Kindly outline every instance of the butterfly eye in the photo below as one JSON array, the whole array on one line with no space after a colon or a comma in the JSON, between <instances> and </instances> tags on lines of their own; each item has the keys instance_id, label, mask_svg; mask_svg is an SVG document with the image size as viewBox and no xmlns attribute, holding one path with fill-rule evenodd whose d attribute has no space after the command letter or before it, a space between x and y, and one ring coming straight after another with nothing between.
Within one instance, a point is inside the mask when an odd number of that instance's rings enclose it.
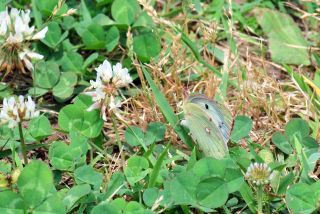
<instances>
[{"instance_id":1,"label":"butterfly eye","mask_svg":"<svg viewBox=\"0 0 320 214\"><path fill-rule=\"evenodd\" d=\"M205 107L208 111L209 107L208 104L205 104Z\"/></svg>"}]
</instances>

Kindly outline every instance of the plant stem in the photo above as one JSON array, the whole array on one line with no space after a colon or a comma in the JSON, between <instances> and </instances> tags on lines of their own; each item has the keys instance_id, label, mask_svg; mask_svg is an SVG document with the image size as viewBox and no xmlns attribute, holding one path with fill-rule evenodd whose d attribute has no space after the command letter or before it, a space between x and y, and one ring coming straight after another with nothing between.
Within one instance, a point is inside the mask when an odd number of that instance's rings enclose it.
<instances>
[{"instance_id":1,"label":"plant stem","mask_svg":"<svg viewBox=\"0 0 320 214\"><path fill-rule=\"evenodd\" d=\"M119 151L121 155L122 164L123 163L125 162L125 159L123 155L123 152L121 152L122 148L123 150L122 145L119 135L119 131L118 133L116 118L113 112L111 112L111 116L113 127L116 135L116 139L119 149Z\"/></svg>"},{"instance_id":2,"label":"plant stem","mask_svg":"<svg viewBox=\"0 0 320 214\"><path fill-rule=\"evenodd\" d=\"M21 145L21 149L25 165L28 164L27 154L25 142L23 134L22 125L22 124L20 121L18 124L19 129L20 141Z\"/></svg>"},{"instance_id":3,"label":"plant stem","mask_svg":"<svg viewBox=\"0 0 320 214\"><path fill-rule=\"evenodd\" d=\"M260 214L263 214L263 187L264 186L260 185L259 184L257 192L257 196L258 212L256 213Z\"/></svg>"}]
</instances>

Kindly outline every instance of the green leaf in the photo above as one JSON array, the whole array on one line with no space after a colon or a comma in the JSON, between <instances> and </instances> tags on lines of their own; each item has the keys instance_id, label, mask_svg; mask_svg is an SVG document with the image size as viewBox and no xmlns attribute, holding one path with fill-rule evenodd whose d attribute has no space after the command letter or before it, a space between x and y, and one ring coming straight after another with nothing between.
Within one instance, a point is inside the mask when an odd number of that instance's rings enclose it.
<instances>
[{"instance_id":1,"label":"green leaf","mask_svg":"<svg viewBox=\"0 0 320 214\"><path fill-rule=\"evenodd\" d=\"M144 134L142 130L138 127L134 126L130 126L126 129L125 134L125 138L128 144L132 146L140 146L144 147Z\"/></svg>"},{"instance_id":2,"label":"green leaf","mask_svg":"<svg viewBox=\"0 0 320 214\"><path fill-rule=\"evenodd\" d=\"M72 131L70 134L71 142L70 146L63 142L59 141L55 142L50 146L49 151L49 156L50 162L54 168L61 170L67 170L72 171L77 163L78 164L85 162L86 158L86 154L88 149L87 140L88 139L84 137L77 132Z\"/></svg>"},{"instance_id":3,"label":"green leaf","mask_svg":"<svg viewBox=\"0 0 320 214\"><path fill-rule=\"evenodd\" d=\"M64 198L63 200L63 204L64 204L68 211L70 211L78 200L79 200L84 196L90 193L91 191L90 185L88 184L81 184L83 185L78 185L74 186L69 190L67 194Z\"/></svg>"},{"instance_id":4,"label":"green leaf","mask_svg":"<svg viewBox=\"0 0 320 214\"><path fill-rule=\"evenodd\" d=\"M103 178L102 174L101 174L96 171L95 171L93 167L88 165L84 165L76 169L74 173L75 180L77 184L81 184L85 183L88 184L93 185L96 190L99 190L101 183L102 185Z\"/></svg>"},{"instance_id":5,"label":"green leaf","mask_svg":"<svg viewBox=\"0 0 320 214\"><path fill-rule=\"evenodd\" d=\"M81 34L79 34L81 38L87 49L93 50L105 48L105 32L102 26L95 24L91 24L85 28ZM84 26L80 26L80 28L86 27Z\"/></svg>"},{"instance_id":6,"label":"green leaf","mask_svg":"<svg viewBox=\"0 0 320 214\"><path fill-rule=\"evenodd\" d=\"M49 156L50 162L54 168L61 170L73 170L75 164L74 161L75 156L73 155L78 155L71 152L70 153L70 149L68 145L63 142L59 141L57 142L55 142L50 146L49 151Z\"/></svg>"},{"instance_id":7,"label":"green leaf","mask_svg":"<svg viewBox=\"0 0 320 214\"><path fill-rule=\"evenodd\" d=\"M198 203L202 206L210 208L215 208L219 207L223 205L227 202L228 196L228 191L227 186L224 180L220 178L216 177L212 177L207 179L203 180L197 185L196 190L196 197L198 201Z\"/></svg>"},{"instance_id":8,"label":"green leaf","mask_svg":"<svg viewBox=\"0 0 320 214\"><path fill-rule=\"evenodd\" d=\"M252 120L246 116L237 116L235 119L233 129L230 137L233 142L237 142L243 138L247 137L251 130L253 125Z\"/></svg>"},{"instance_id":9,"label":"green leaf","mask_svg":"<svg viewBox=\"0 0 320 214\"><path fill-rule=\"evenodd\" d=\"M192 141L190 137L189 137L187 133L179 123L179 118L176 116L168 102L163 94L156 85L152 79L150 75L146 70L142 64L141 66L144 74L151 88L155 98L155 100L165 118L169 123L171 126L179 136L183 142L191 148L193 148Z\"/></svg>"},{"instance_id":10,"label":"green leaf","mask_svg":"<svg viewBox=\"0 0 320 214\"><path fill-rule=\"evenodd\" d=\"M152 207L157 199L160 197L159 190L158 188L154 187L150 188L147 188L143 193L143 200L145 204L149 207Z\"/></svg>"},{"instance_id":11,"label":"green leaf","mask_svg":"<svg viewBox=\"0 0 320 214\"><path fill-rule=\"evenodd\" d=\"M184 205L193 204L197 204L196 195L197 186L200 181L199 177L189 172L182 172L171 180L164 183L164 188L168 193L170 198L174 204Z\"/></svg>"},{"instance_id":12,"label":"green leaf","mask_svg":"<svg viewBox=\"0 0 320 214\"><path fill-rule=\"evenodd\" d=\"M114 172L111 177L109 182L108 183L107 191L106 192L105 197L108 198L113 195L120 191L121 187L123 187L126 183L125 177L123 173L121 172Z\"/></svg>"},{"instance_id":13,"label":"green leaf","mask_svg":"<svg viewBox=\"0 0 320 214\"><path fill-rule=\"evenodd\" d=\"M34 76L33 78L36 86L40 87L41 88L50 89L55 85L56 85L59 80L60 76L60 74L59 65L54 62L51 61L47 62L42 61L38 63L37 62L33 75Z\"/></svg>"},{"instance_id":14,"label":"green leaf","mask_svg":"<svg viewBox=\"0 0 320 214\"><path fill-rule=\"evenodd\" d=\"M318 200L316 196L317 196L313 188L310 186L304 183L299 183L292 186L287 190L286 197L286 201L289 208L290 209L291 209L293 213L311 213L317 209L317 204Z\"/></svg>"},{"instance_id":15,"label":"green leaf","mask_svg":"<svg viewBox=\"0 0 320 214\"><path fill-rule=\"evenodd\" d=\"M89 213L92 214L99 214L108 213L112 214L121 213L121 208L117 207L114 205L108 202L102 201L104 202L102 202L93 208L91 212Z\"/></svg>"},{"instance_id":16,"label":"green leaf","mask_svg":"<svg viewBox=\"0 0 320 214\"><path fill-rule=\"evenodd\" d=\"M87 57L83 64L82 69L84 70L88 68L86 67L88 67L93 63L94 63L95 60L98 59L99 55L98 53L93 53L88 57Z\"/></svg>"},{"instance_id":17,"label":"green leaf","mask_svg":"<svg viewBox=\"0 0 320 214\"><path fill-rule=\"evenodd\" d=\"M310 130L309 126L308 126L307 122L302 119L298 118L293 118L295 119L290 120L288 124L285 127L285 132L289 139L293 139L294 136L297 136L299 140L302 140L304 138L309 136Z\"/></svg>"},{"instance_id":18,"label":"green leaf","mask_svg":"<svg viewBox=\"0 0 320 214\"><path fill-rule=\"evenodd\" d=\"M58 1L60 0L35 0L36 5L37 7L41 12L41 13L47 17L48 17L52 14L54 7L58 5ZM58 12L57 10L57 15L59 15L67 12L68 8L66 4L63 4L60 10Z\"/></svg>"},{"instance_id":19,"label":"green leaf","mask_svg":"<svg viewBox=\"0 0 320 214\"><path fill-rule=\"evenodd\" d=\"M65 214L66 212L66 210L64 204L63 205L62 201L58 195L58 193L56 193L48 198L40 205L34 209L32 213L35 214Z\"/></svg>"},{"instance_id":20,"label":"green leaf","mask_svg":"<svg viewBox=\"0 0 320 214\"><path fill-rule=\"evenodd\" d=\"M83 60L83 58L79 53L75 52L65 52L62 59L61 59L60 63L63 70L63 71L67 72L71 72L80 73L82 72Z\"/></svg>"},{"instance_id":21,"label":"green leaf","mask_svg":"<svg viewBox=\"0 0 320 214\"><path fill-rule=\"evenodd\" d=\"M58 119L58 123L61 129L68 132L74 130L78 131L85 136L89 138L94 138L98 136L99 135L103 125L103 120L101 119L99 111L95 110L91 111L87 111L86 108L81 108L79 105L73 104L64 107L60 110Z\"/></svg>"},{"instance_id":22,"label":"green leaf","mask_svg":"<svg viewBox=\"0 0 320 214\"><path fill-rule=\"evenodd\" d=\"M152 18L146 13L148 12L143 11L139 16L135 22L134 22L133 26L134 28L141 27L154 27L155 25Z\"/></svg>"},{"instance_id":23,"label":"green leaf","mask_svg":"<svg viewBox=\"0 0 320 214\"><path fill-rule=\"evenodd\" d=\"M272 135L272 141L277 147L278 148L283 152L286 154L292 154L293 150L291 146L286 137L286 136L279 132L277 132Z\"/></svg>"},{"instance_id":24,"label":"green leaf","mask_svg":"<svg viewBox=\"0 0 320 214\"><path fill-rule=\"evenodd\" d=\"M147 133L149 133L149 136L153 136L155 142L159 142L163 140L165 135L166 130L166 126L163 123L159 122L150 122L147 127Z\"/></svg>"},{"instance_id":25,"label":"green leaf","mask_svg":"<svg viewBox=\"0 0 320 214\"><path fill-rule=\"evenodd\" d=\"M24 214L25 212L25 205L23 200L18 193L13 192L8 190L0 192L0 213L13 214Z\"/></svg>"},{"instance_id":26,"label":"green leaf","mask_svg":"<svg viewBox=\"0 0 320 214\"><path fill-rule=\"evenodd\" d=\"M123 211L123 213L133 214L136 213L146 214L149 212L146 212L146 211L142 205L142 204L139 203L135 201L130 201L125 207ZM153 213L152 211L151 213Z\"/></svg>"},{"instance_id":27,"label":"green leaf","mask_svg":"<svg viewBox=\"0 0 320 214\"><path fill-rule=\"evenodd\" d=\"M258 22L269 39L269 49L271 53L271 57L274 62L282 64L310 65L308 44L305 40L301 32L301 31L291 17L287 14L281 13L275 10L268 9L262 8L256 10L256 17Z\"/></svg>"},{"instance_id":28,"label":"green leaf","mask_svg":"<svg viewBox=\"0 0 320 214\"><path fill-rule=\"evenodd\" d=\"M39 141L51 135L52 134L52 130L51 125L48 119L43 115L40 116L31 120L28 127L30 133L32 137L33 137Z\"/></svg>"},{"instance_id":29,"label":"green leaf","mask_svg":"<svg viewBox=\"0 0 320 214\"><path fill-rule=\"evenodd\" d=\"M50 22L48 25L48 31L45 36L45 38L41 40L42 42L48 46L48 47L53 48L57 47L57 46L61 41L62 35L61 33L61 29L58 23L56 22ZM65 37L68 35L64 35L63 37Z\"/></svg>"},{"instance_id":30,"label":"green leaf","mask_svg":"<svg viewBox=\"0 0 320 214\"><path fill-rule=\"evenodd\" d=\"M139 60L143 62L147 62L151 60L150 59L156 56L160 53L161 47L160 39L152 32L145 32L133 37L133 50L137 55Z\"/></svg>"},{"instance_id":31,"label":"green leaf","mask_svg":"<svg viewBox=\"0 0 320 214\"><path fill-rule=\"evenodd\" d=\"M118 45L120 37L120 33L117 27L116 26L112 26L106 33L106 48L108 52L110 52Z\"/></svg>"},{"instance_id":32,"label":"green leaf","mask_svg":"<svg viewBox=\"0 0 320 214\"><path fill-rule=\"evenodd\" d=\"M40 161L35 160L31 162L24 168L19 177L17 183L20 193L26 205L31 208L34 208L40 204L48 195L48 194L54 190L53 180L53 176L51 171L48 165Z\"/></svg>"},{"instance_id":33,"label":"green leaf","mask_svg":"<svg viewBox=\"0 0 320 214\"><path fill-rule=\"evenodd\" d=\"M124 168L124 173L128 181L132 186L136 183L144 178L149 172L149 164L147 159L143 157L137 156L133 156L129 158L128 161L127 167Z\"/></svg>"},{"instance_id":34,"label":"green leaf","mask_svg":"<svg viewBox=\"0 0 320 214\"><path fill-rule=\"evenodd\" d=\"M31 87L30 89L29 87L28 93L30 96L35 97L40 97L49 92L49 90L37 87Z\"/></svg>"},{"instance_id":35,"label":"green leaf","mask_svg":"<svg viewBox=\"0 0 320 214\"><path fill-rule=\"evenodd\" d=\"M112 17L113 17L115 21L119 24L131 25L134 21L136 17L140 10L140 7L137 1L135 0L115 0L112 5L111 10Z\"/></svg>"},{"instance_id":36,"label":"green leaf","mask_svg":"<svg viewBox=\"0 0 320 214\"><path fill-rule=\"evenodd\" d=\"M53 95L59 100L57 101L63 101L69 98L73 95L74 90L74 86L77 84L77 80L78 78L76 74L72 72L63 72L61 75L59 82L54 87L52 91Z\"/></svg>"}]
</instances>

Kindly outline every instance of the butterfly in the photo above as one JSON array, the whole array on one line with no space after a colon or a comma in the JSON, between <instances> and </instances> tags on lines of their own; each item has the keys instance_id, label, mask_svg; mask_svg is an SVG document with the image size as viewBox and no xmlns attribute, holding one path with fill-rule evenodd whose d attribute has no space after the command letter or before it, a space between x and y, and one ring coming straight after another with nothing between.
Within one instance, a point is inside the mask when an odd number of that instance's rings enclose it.
<instances>
[{"instance_id":1,"label":"butterfly","mask_svg":"<svg viewBox=\"0 0 320 214\"><path fill-rule=\"evenodd\" d=\"M222 159L224 157L228 154L228 149L227 142L229 141L231 130L233 125L233 121L232 116L229 110L224 106L220 104L215 101L210 99L203 95L192 95L186 100L183 105L183 109L185 117L180 123L188 128L189 128L191 137L196 143L206 156L210 156L218 159Z\"/></svg>"}]
</instances>

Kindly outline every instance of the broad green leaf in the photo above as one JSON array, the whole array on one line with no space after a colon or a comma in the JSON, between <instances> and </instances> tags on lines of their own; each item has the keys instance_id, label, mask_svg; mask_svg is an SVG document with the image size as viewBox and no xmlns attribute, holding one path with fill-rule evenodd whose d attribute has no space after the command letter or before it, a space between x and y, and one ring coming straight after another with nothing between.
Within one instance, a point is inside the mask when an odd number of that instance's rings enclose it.
<instances>
[{"instance_id":1,"label":"broad green leaf","mask_svg":"<svg viewBox=\"0 0 320 214\"><path fill-rule=\"evenodd\" d=\"M75 52L65 52L62 59L61 59L60 63L63 70L63 71L67 72L71 72L80 73L82 72L83 58L79 53Z\"/></svg>"},{"instance_id":2,"label":"broad green leaf","mask_svg":"<svg viewBox=\"0 0 320 214\"><path fill-rule=\"evenodd\" d=\"M138 16L138 17L136 21L134 22L133 26L134 28L139 27L154 27L155 25L151 17L144 11Z\"/></svg>"},{"instance_id":3,"label":"broad green leaf","mask_svg":"<svg viewBox=\"0 0 320 214\"><path fill-rule=\"evenodd\" d=\"M99 190L101 184L103 180L103 178L102 174L98 173L93 167L88 165L84 165L76 169L74 173L75 180L77 184L81 184L85 183L88 184L93 185L96 190Z\"/></svg>"},{"instance_id":4,"label":"broad green leaf","mask_svg":"<svg viewBox=\"0 0 320 214\"><path fill-rule=\"evenodd\" d=\"M290 120L288 124L285 127L285 132L289 139L293 139L294 136L297 136L299 140L301 140L305 137L309 136L310 130L309 126L308 126L307 122L302 119L298 118L293 118L295 119Z\"/></svg>"},{"instance_id":5,"label":"broad green leaf","mask_svg":"<svg viewBox=\"0 0 320 214\"><path fill-rule=\"evenodd\" d=\"M159 122L150 122L147 127L146 134L147 132L148 136L152 136L153 137L155 142L159 142L163 140L165 135L166 130L166 126L163 123Z\"/></svg>"},{"instance_id":6,"label":"broad green leaf","mask_svg":"<svg viewBox=\"0 0 320 214\"><path fill-rule=\"evenodd\" d=\"M137 1L135 0L115 0L112 5L111 10L112 17L113 17L115 21L119 24L131 25L134 21L140 10L140 7Z\"/></svg>"},{"instance_id":7,"label":"broad green leaf","mask_svg":"<svg viewBox=\"0 0 320 214\"><path fill-rule=\"evenodd\" d=\"M61 29L58 23L56 22L50 22L48 25L48 30L46 34L44 39L40 40L49 47L52 48L56 48L57 46L62 40L64 38L67 36L67 32L64 33L64 35L62 35Z\"/></svg>"},{"instance_id":8,"label":"broad green leaf","mask_svg":"<svg viewBox=\"0 0 320 214\"><path fill-rule=\"evenodd\" d=\"M93 62L94 64L94 62L99 56L99 54L97 53L93 53L88 57L87 57L83 64L82 69L84 70L88 68L86 67L89 67Z\"/></svg>"},{"instance_id":9,"label":"broad green leaf","mask_svg":"<svg viewBox=\"0 0 320 214\"><path fill-rule=\"evenodd\" d=\"M200 181L199 177L189 172L182 172L171 180L164 183L164 190L166 190L169 195L166 197L170 197L170 198L174 204L179 205L184 205L195 204L197 203L196 196L197 186Z\"/></svg>"},{"instance_id":10,"label":"broad green leaf","mask_svg":"<svg viewBox=\"0 0 320 214\"><path fill-rule=\"evenodd\" d=\"M160 197L159 190L158 188L154 187L150 188L147 188L143 193L143 200L145 204L149 207L152 207L157 199Z\"/></svg>"},{"instance_id":11,"label":"broad green leaf","mask_svg":"<svg viewBox=\"0 0 320 214\"><path fill-rule=\"evenodd\" d=\"M237 142L243 138L247 137L252 128L253 124L251 119L246 116L237 116L235 119L233 129L230 137L233 142Z\"/></svg>"},{"instance_id":12,"label":"broad green leaf","mask_svg":"<svg viewBox=\"0 0 320 214\"><path fill-rule=\"evenodd\" d=\"M65 214L66 212L66 211L65 207L57 193L48 198L40 205L34 209L32 213L37 214Z\"/></svg>"},{"instance_id":13,"label":"broad green leaf","mask_svg":"<svg viewBox=\"0 0 320 214\"><path fill-rule=\"evenodd\" d=\"M48 195L48 194L54 190L53 180L53 176L51 171L48 165L40 161L34 160L27 165L23 170L20 175L18 179L17 186L18 184L19 191L26 205L31 208L34 208L41 204L41 203Z\"/></svg>"},{"instance_id":14,"label":"broad green leaf","mask_svg":"<svg viewBox=\"0 0 320 214\"><path fill-rule=\"evenodd\" d=\"M275 10L268 9L264 8L256 9L256 17L258 22L269 39L269 49L271 53L271 57L274 62L283 64L310 65L308 44L302 35L301 31L291 17L287 14L282 13Z\"/></svg>"},{"instance_id":15,"label":"broad green leaf","mask_svg":"<svg viewBox=\"0 0 320 214\"><path fill-rule=\"evenodd\" d=\"M68 132L74 130L78 131L85 136L90 138L94 138L98 136L99 135L103 125L103 121L100 116L100 114L97 110L89 111L85 110L88 108L79 108L81 107L75 104L71 104L66 106L61 109L59 115L58 119L58 123L61 129Z\"/></svg>"},{"instance_id":16,"label":"broad green leaf","mask_svg":"<svg viewBox=\"0 0 320 214\"><path fill-rule=\"evenodd\" d=\"M52 91L53 95L59 100L57 101L63 101L69 98L73 95L74 89L74 87L77 83L77 79L78 79L76 74L72 72L63 72L60 77L60 78L59 82L55 85Z\"/></svg>"},{"instance_id":17,"label":"broad green leaf","mask_svg":"<svg viewBox=\"0 0 320 214\"><path fill-rule=\"evenodd\" d=\"M58 1L60 0L35 0L36 5L37 7L45 17L49 17L52 13L55 6L56 7L58 5ZM60 15L67 12L68 8L66 4L63 4L60 10L58 12L57 10L57 15Z\"/></svg>"},{"instance_id":18,"label":"broad green leaf","mask_svg":"<svg viewBox=\"0 0 320 214\"><path fill-rule=\"evenodd\" d=\"M143 205L135 201L130 201L125 207L123 211L123 213L133 214L136 213L147 214L147 213L151 214L154 212L148 212L144 209Z\"/></svg>"},{"instance_id":19,"label":"broad green leaf","mask_svg":"<svg viewBox=\"0 0 320 214\"><path fill-rule=\"evenodd\" d=\"M120 37L120 33L117 27L116 26L112 26L106 33L106 48L108 52L110 52L118 45Z\"/></svg>"},{"instance_id":20,"label":"broad green leaf","mask_svg":"<svg viewBox=\"0 0 320 214\"><path fill-rule=\"evenodd\" d=\"M59 141L54 142L50 147L49 150L49 156L50 162L54 168L61 170L66 170L70 171L74 170L75 165L78 164L82 164L84 163L86 159L86 154L88 149L87 140L89 140L78 133L79 132L72 131L70 134L71 144L67 145L66 143Z\"/></svg>"},{"instance_id":21,"label":"broad green leaf","mask_svg":"<svg viewBox=\"0 0 320 214\"><path fill-rule=\"evenodd\" d=\"M49 62L40 61L42 62L37 63L33 74L33 78L36 86L40 87L41 88L50 89L56 85L59 80L60 76L60 74L59 65L56 63L51 61Z\"/></svg>"},{"instance_id":22,"label":"broad green leaf","mask_svg":"<svg viewBox=\"0 0 320 214\"><path fill-rule=\"evenodd\" d=\"M74 206L76 202L82 198L84 196L90 193L91 191L90 185L88 184L84 184L80 185L76 185L71 188L68 192L66 196L65 196L63 200L63 204L64 204L68 211L70 211L73 206Z\"/></svg>"},{"instance_id":23,"label":"broad green leaf","mask_svg":"<svg viewBox=\"0 0 320 214\"><path fill-rule=\"evenodd\" d=\"M49 90L37 87L31 87L30 89L29 87L28 93L30 96L35 97L40 97L49 92Z\"/></svg>"},{"instance_id":24,"label":"broad green leaf","mask_svg":"<svg viewBox=\"0 0 320 214\"><path fill-rule=\"evenodd\" d=\"M128 144L132 146L140 146L144 147L144 134L142 130L138 127L134 126L130 126L126 129L125 133L125 137Z\"/></svg>"},{"instance_id":25,"label":"broad green leaf","mask_svg":"<svg viewBox=\"0 0 320 214\"><path fill-rule=\"evenodd\" d=\"M80 26L80 28L84 28L84 27L86 28L82 30L84 31L80 33L80 36L87 49L93 50L105 48L105 32L102 26L101 26L97 24L92 24L88 26Z\"/></svg>"},{"instance_id":26,"label":"broad green leaf","mask_svg":"<svg viewBox=\"0 0 320 214\"><path fill-rule=\"evenodd\" d=\"M92 22L97 24L101 26L108 26L115 25L115 21L114 21L110 18L104 14L100 14L102 13L98 14L92 19Z\"/></svg>"},{"instance_id":27,"label":"broad green leaf","mask_svg":"<svg viewBox=\"0 0 320 214\"><path fill-rule=\"evenodd\" d=\"M140 61L145 62L151 61L150 60L150 59L156 56L160 53L161 47L160 39L152 32L145 32L133 37L133 50L137 55Z\"/></svg>"},{"instance_id":28,"label":"broad green leaf","mask_svg":"<svg viewBox=\"0 0 320 214\"><path fill-rule=\"evenodd\" d=\"M112 214L121 213L121 209L112 204L108 202L102 201L104 202L102 202L93 208L91 212L89 213L92 214L99 214L108 213Z\"/></svg>"},{"instance_id":29,"label":"broad green leaf","mask_svg":"<svg viewBox=\"0 0 320 214\"><path fill-rule=\"evenodd\" d=\"M303 183L299 183L292 186L287 190L286 195L286 202L288 206L289 209L294 213L311 213L317 209L317 206L318 200L316 196L315 190L308 185L308 184Z\"/></svg>"},{"instance_id":30,"label":"broad green leaf","mask_svg":"<svg viewBox=\"0 0 320 214\"><path fill-rule=\"evenodd\" d=\"M31 120L28 127L31 136L38 140L41 140L51 135L52 134L52 130L51 125L48 119L43 115L40 116Z\"/></svg>"},{"instance_id":31,"label":"broad green leaf","mask_svg":"<svg viewBox=\"0 0 320 214\"><path fill-rule=\"evenodd\" d=\"M64 142L58 141L59 142L55 142L50 146L49 151L49 157L51 165L55 168L61 170L73 170L74 168L75 163L74 162L74 158L78 156L78 154L74 154L73 152L70 152L70 147L66 144Z\"/></svg>"},{"instance_id":32,"label":"broad green leaf","mask_svg":"<svg viewBox=\"0 0 320 214\"><path fill-rule=\"evenodd\" d=\"M13 192L9 190L5 190L0 192L0 213L13 214L24 214L25 212L25 205L23 200L19 194L15 192Z\"/></svg>"},{"instance_id":33,"label":"broad green leaf","mask_svg":"<svg viewBox=\"0 0 320 214\"><path fill-rule=\"evenodd\" d=\"M128 181L132 186L136 183L144 178L149 172L149 164L147 159L143 157L137 156L133 156L129 158L128 161L127 167L124 168L124 173Z\"/></svg>"},{"instance_id":34,"label":"broad green leaf","mask_svg":"<svg viewBox=\"0 0 320 214\"><path fill-rule=\"evenodd\" d=\"M124 174L121 172L114 172L111 177L109 182L108 183L107 189L105 197L108 198L113 195L117 194L126 183Z\"/></svg>"},{"instance_id":35,"label":"broad green leaf","mask_svg":"<svg viewBox=\"0 0 320 214\"><path fill-rule=\"evenodd\" d=\"M226 184L224 180L220 178L216 177L212 177L201 181L197 186L196 189L196 196L198 203L202 206L209 208L215 208L219 207L223 205L227 202L228 196L228 189Z\"/></svg>"},{"instance_id":36,"label":"broad green leaf","mask_svg":"<svg viewBox=\"0 0 320 214\"><path fill-rule=\"evenodd\" d=\"M279 132L277 132L272 135L272 141L277 147L278 148L283 152L286 154L292 154L293 150L291 146L286 137L286 136Z\"/></svg>"}]
</instances>

